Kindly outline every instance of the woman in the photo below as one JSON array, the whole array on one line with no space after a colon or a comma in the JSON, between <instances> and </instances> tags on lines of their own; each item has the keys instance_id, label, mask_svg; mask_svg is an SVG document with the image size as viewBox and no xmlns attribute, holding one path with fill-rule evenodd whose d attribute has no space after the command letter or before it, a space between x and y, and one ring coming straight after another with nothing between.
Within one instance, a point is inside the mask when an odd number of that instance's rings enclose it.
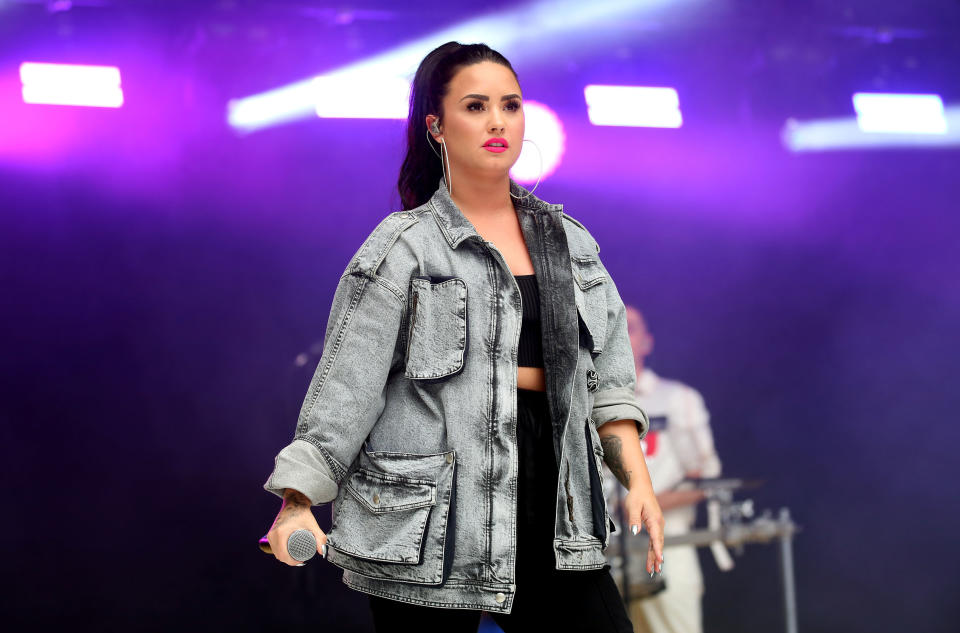
<instances>
[{"instance_id":1,"label":"woman","mask_svg":"<svg viewBox=\"0 0 960 633\"><path fill-rule=\"evenodd\" d=\"M267 538L278 560L293 565L284 543L293 529L308 529L316 535L320 553L343 570L346 585L369 594L376 630L476 630L481 611L489 611L506 632L553 625L568 631L632 631L603 555L613 524L605 508L601 479L604 458L629 493L626 500L633 534L645 525L650 535L647 572L659 573L662 563L662 520L639 445L648 423L634 396L635 375L622 300L598 256L599 246L580 223L513 182L507 173L519 156L525 130L521 90L509 61L485 45L450 42L427 54L416 73L411 96L407 154L398 182L405 211L389 214L365 240L340 278L327 326L324 351L305 398L293 441L277 456L275 468L264 487L285 499ZM333 500L334 526L325 536L309 508Z\"/></svg>"}]
</instances>

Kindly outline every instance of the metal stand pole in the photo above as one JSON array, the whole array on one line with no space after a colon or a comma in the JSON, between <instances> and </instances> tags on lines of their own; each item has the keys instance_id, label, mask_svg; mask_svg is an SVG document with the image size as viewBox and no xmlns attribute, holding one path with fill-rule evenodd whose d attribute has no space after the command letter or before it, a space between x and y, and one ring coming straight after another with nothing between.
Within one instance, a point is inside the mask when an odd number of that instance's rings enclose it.
<instances>
[{"instance_id":1,"label":"metal stand pole","mask_svg":"<svg viewBox=\"0 0 960 633\"><path fill-rule=\"evenodd\" d=\"M792 548L793 529L785 529L779 537L780 545L779 551L781 565L786 633L797 633L797 615ZM780 522L788 527L791 526L789 508L781 508L779 515Z\"/></svg>"}]
</instances>

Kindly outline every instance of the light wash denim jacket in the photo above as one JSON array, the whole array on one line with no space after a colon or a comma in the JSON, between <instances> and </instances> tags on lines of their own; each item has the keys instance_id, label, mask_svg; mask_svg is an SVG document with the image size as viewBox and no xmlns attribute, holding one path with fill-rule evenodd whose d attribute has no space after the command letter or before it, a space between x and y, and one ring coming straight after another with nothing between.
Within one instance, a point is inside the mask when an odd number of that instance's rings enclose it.
<instances>
[{"instance_id":1,"label":"light wash denim jacket","mask_svg":"<svg viewBox=\"0 0 960 633\"><path fill-rule=\"evenodd\" d=\"M424 205L384 217L356 252L339 280L326 328L324 348L303 403L292 442L280 451L265 488L281 497L285 488L297 489L317 505L332 501L333 523L328 535L328 560L344 570L343 583L362 592L418 604L510 613L515 593L518 455L517 442L517 358L522 315L520 290L500 251L480 236L452 200L442 178L435 194ZM634 419L644 436L649 421L635 399L635 370L622 299L598 256L599 246L582 224L510 180L515 207L539 285L547 401L553 424L555 454L560 474L556 496L554 551L558 570L601 569L610 532L616 529L608 514L601 486L603 449L596 429L611 420Z\"/></svg>"}]
</instances>

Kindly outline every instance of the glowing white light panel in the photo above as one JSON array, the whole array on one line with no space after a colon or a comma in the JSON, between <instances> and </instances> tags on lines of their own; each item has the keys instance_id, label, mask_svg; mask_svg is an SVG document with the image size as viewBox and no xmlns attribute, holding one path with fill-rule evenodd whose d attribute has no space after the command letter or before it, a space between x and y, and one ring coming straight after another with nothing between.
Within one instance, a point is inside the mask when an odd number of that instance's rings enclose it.
<instances>
[{"instance_id":1,"label":"glowing white light panel","mask_svg":"<svg viewBox=\"0 0 960 633\"><path fill-rule=\"evenodd\" d=\"M947 126L942 99L939 95L931 94L855 93L853 97L853 104L856 111L859 129L864 132L876 133L947 134Z\"/></svg>"},{"instance_id":2,"label":"glowing white light panel","mask_svg":"<svg viewBox=\"0 0 960 633\"><path fill-rule=\"evenodd\" d=\"M20 67L23 102L30 104L42 104L76 106L119 108L124 104L120 72L118 67L47 63L23 62Z\"/></svg>"},{"instance_id":3,"label":"glowing white light panel","mask_svg":"<svg viewBox=\"0 0 960 633\"><path fill-rule=\"evenodd\" d=\"M852 117L804 121L788 120L784 126L781 133L783 144L792 152L805 152L850 149L873 149L915 147L937 147L960 146L960 106L944 107L943 114L943 132L918 132L916 125L913 132L896 132L888 130L883 132L864 131L860 119Z\"/></svg>"},{"instance_id":4,"label":"glowing white light panel","mask_svg":"<svg viewBox=\"0 0 960 633\"><path fill-rule=\"evenodd\" d=\"M407 119L411 86L409 81L403 78L391 77L360 77L348 75L320 76L313 79L312 88L315 92L316 113L321 118L365 118L388 119Z\"/></svg>"},{"instance_id":5,"label":"glowing white light panel","mask_svg":"<svg viewBox=\"0 0 960 633\"><path fill-rule=\"evenodd\" d=\"M678 128L682 126L682 116L677 92L674 88L609 85L589 85L584 88L584 95L588 109L588 116L592 124L608 126L626 126L668 128Z\"/></svg>"}]
</instances>

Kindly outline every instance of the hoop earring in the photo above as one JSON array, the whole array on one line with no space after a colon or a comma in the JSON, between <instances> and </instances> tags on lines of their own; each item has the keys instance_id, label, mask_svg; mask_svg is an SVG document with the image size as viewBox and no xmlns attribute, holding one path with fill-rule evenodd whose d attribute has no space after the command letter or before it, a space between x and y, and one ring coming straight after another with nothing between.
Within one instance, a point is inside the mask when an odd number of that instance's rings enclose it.
<instances>
[{"instance_id":1,"label":"hoop earring","mask_svg":"<svg viewBox=\"0 0 960 633\"><path fill-rule=\"evenodd\" d=\"M452 186L452 171L450 167L449 156L449 151L445 149L445 142L441 142L441 153L446 156L446 169L443 174L447 184L448 192L451 196L453 191ZM442 156L441 159L441 167L444 171L444 161Z\"/></svg>"},{"instance_id":2,"label":"hoop earring","mask_svg":"<svg viewBox=\"0 0 960 633\"><path fill-rule=\"evenodd\" d=\"M528 191L526 195L522 196L514 196L510 191L510 195L516 199L525 199L533 194L533 192L537 187L542 177L543 167L542 153L536 143L530 139L525 138L522 142L531 142L537 150L540 164L540 173L538 177L537 181L533 189Z\"/></svg>"}]
</instances>

